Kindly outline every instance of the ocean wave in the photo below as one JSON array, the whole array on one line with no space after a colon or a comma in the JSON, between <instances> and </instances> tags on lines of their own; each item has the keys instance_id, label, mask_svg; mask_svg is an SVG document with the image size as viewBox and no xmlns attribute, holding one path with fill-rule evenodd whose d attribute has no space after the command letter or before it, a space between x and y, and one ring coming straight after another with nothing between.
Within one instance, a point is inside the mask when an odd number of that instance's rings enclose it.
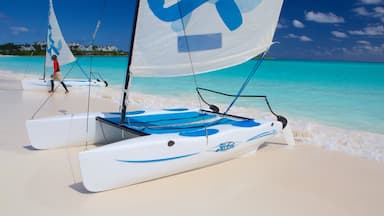
<instances>
[{"instance_id":1,"label":"ocean wave","mask_svg":"<svg viewBox=\"0 0 384 216\"><path fill-rule=\"evenodd\" d=\"M324 125L314 122L310 122L294 119L296 120L291 120L291 125L296 142L302 144L311 144L319 146L325 149L343 152L354 155L384 162L384 135L363 131L353 130L334 127Z\"/></svg>"},{"instance_id":2,"label":"ocean wave","mask_svg":"<svg viewBox=\"0 0 384 216\"><path fill-rule=\"evenodd\" d=\"M338 151L362 157L384 162L384 135L363 131L347 129L329 126L315 122L301 119L296 117L288 117L289 123L294 134L295 140L298 144L316 145L328 150ZM129 103L136 107L142 107L146 109L159 109L173 107L184 107L207 108L204 105L199 103L197 99L191 98L173 98L161 97L154 95L145 94L137 92L131 92ZM269 120L275 118L270 113L261 111L255 108L235 107L231 110L231 114L245 116L258 119ZM116 103L120 102L120 97L115 97L120 94L121 90L117 88L109 92L116 96L110 98L114 98ZM225 107L224 105L218 103L218 106Z\"/></svg>"}]
</instances>

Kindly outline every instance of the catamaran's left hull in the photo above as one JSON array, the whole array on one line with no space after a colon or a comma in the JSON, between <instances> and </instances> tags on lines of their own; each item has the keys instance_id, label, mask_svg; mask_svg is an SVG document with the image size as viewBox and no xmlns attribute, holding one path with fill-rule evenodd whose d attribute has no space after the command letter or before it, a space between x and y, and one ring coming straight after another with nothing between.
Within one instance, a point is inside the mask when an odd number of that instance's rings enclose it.
<instances>
[{"instance_id":1,"label":"catamaran's left hull","mask_svg":"<svg viewBox=\"0 0 384 216\"><path fill-rule=\"evenodd\" d=\"M89 138L89 143L97 142L96 135L96 116L102 115L102 113L92 113L89 115L88 128L88 133L87 130L87 113L81 113L83 114L72 115L68 115L56 116L47 118L28 120L26 122L26 126L30 142L33 147L37 149L49 149L72 146L84 145L87 140L87 135Z\"/></svg>"},{"instance_id":2,"label":"catamaran's left hull","mask_svg":"<svg viewBox=\"0 0 384 216\"><path fill-rule=\"evenodd\" d=\"M112 143L125 138L130 138L130 135L126 135L120 130L113 127L103 126L96 120L96 117L116 116L116 117L120 116L118 113L98 112L86 113L70 114L29 120L26 121L26 127L31 146L37 149L51 149L75 146L82 146L88 144L103 144Z\"/></svg>"},{"instance_id":3,"label":"catamaran's left hull","mask_svg":"<svg viewBox=\"0 0 384 216\"><path fill-rule=\"evenodd\" d=\"M103 81L92 80L89 82L88 80L84 79L65 79L64 82L68 88L74 88L89 87L89 85L92 87L105 87L108 85ZM51 86L50 80L34 79L23 79L22 82L22 86L24 90L50 90ZM57 81L55 81L55 87L59 85L61 88L61 84Z\"/></svg>"}]
</instances>

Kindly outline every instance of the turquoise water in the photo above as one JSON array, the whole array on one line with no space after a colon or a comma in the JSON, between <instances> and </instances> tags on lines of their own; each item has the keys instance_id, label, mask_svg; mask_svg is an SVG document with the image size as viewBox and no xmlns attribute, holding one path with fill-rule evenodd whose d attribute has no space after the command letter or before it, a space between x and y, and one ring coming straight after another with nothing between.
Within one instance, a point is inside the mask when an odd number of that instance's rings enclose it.
<instances>
[{"instance_id":1,"label":"turquoise water","mask_svg":"<svg viewBox=\"0 0 384 216\"><path fill-rule=\"evenodd\" d=\"M384 72L384 63L327 62L295 61L265 60L243 94L250 94L267 95L275 111L281 114L301 119L315 121L323 124L345 128L361 130L384 134ZM154 95L179 98L183 100L187 98L195 99L194 95L195 83L193 76L173 78L136 78L132 80L131 90ZM256 61L252 60L242 65L211 73L196 76L196 83L201 87L210 88L228 93L235 94ZM123 82L127 65L127 57L94 57L92 67L94 72L99 72L111 85L121 86ZM0 57L0 71L7 71L16 73L35 74L41 74L43 70L43 57ZM217 103L229 103L230 99L210 94L204 94L211 101ZM238 105L248 107L263 105L252 100L240 100ZM90 57L80 57L79 62L88 72L90 67ZM82 77L82 72L75 66L69 77ZM62 69L64 73L72 67L63 65Z\"/></svg>"}]
</instances>

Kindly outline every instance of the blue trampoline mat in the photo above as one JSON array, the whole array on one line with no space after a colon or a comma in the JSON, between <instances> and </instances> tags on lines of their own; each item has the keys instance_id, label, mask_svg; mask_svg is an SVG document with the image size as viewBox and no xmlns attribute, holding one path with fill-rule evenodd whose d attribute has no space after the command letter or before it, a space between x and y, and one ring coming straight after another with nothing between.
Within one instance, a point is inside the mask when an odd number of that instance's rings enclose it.
<instances>
[{"instance_id":1,"label":"blue trampoline mat","mask_svg":"<svg viewBox=\"0 0 384 216\"><path fill-rule=\"evenodd\" d=\"M124 124L125 127L129 128L148 134L157 134L176 133L180 133L180 135L185 135L185 133L197 131L205 128L217 125L225 124L229 124L236 127L255 127L261 124L256 122L253 120L245 119L236 120L224 117L210 122L199 122L199 121L212 119L213 118L218 117L218 114L202 112L193 111L193 112L170 113L160 114L153 114L138 116L126 117ZM102 119L104 119L115 124L120 124L120 117L107 117Z\"/></svg>"}]
</instances>

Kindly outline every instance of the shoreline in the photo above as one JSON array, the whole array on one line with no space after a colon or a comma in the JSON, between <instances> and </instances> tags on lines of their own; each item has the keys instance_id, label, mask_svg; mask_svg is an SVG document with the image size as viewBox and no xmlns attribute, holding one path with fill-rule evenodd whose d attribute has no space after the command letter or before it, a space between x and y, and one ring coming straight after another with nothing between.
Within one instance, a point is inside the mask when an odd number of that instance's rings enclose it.
<instances>
[{"instance_id":1,"label":"shoreline","mask_svg":"<svg viewBox=\"0 0 384 216\"><path fill-rule=\"evenodd\" d=\"M384 134L375 133L367 131L349 129L325 125L317 122L294 118L288 116L289 121L297 143L302 144L309 143L331 151L337 151L360 157L378 161L384 163ZM148 109L159 109L173 107L193 107L198 108L201 106L193 100L187 102L182 102L177 98L169 98L137 92L131 92L129 102L132 107ZM91 89L91 98L98 99L107 100L115 106L119 108L121 97L121 87L113 86L106 88L95 88ZM274 117L269 113L260 113L256 108L234 107L232 111L234 115L245 115L249 117L261 119L270 119ZM38 78L38 75L24 75L11 72L4 73L0 70L0 79L3 77L10 79L20 80L24 78ZM87 98L88 92L88 88L76 89L76 91L79 96Z\"/></svg>"},{"instance_id":2,"label":"shoreline","mask_svg":"<svg viewBox=\"0 0 384 216\"><path fill-rule=\"evenodd\" d=\"M384 61L359 61L355 60L353 61L341 60L323 59L325 60L317 59L295 59L277 58L271 57L267 59L264 59L264 61L290 61L309 62L316 62L339 63L357 63L376 64L384 64ZM76 55L76 57L88 57L92 56L99 57L127 57L128 55L129 54L125 55ZM0 54L0 57L44 57L44 55L33 56L27 55L4 55Z\"/></svg>"}]
</instances>

